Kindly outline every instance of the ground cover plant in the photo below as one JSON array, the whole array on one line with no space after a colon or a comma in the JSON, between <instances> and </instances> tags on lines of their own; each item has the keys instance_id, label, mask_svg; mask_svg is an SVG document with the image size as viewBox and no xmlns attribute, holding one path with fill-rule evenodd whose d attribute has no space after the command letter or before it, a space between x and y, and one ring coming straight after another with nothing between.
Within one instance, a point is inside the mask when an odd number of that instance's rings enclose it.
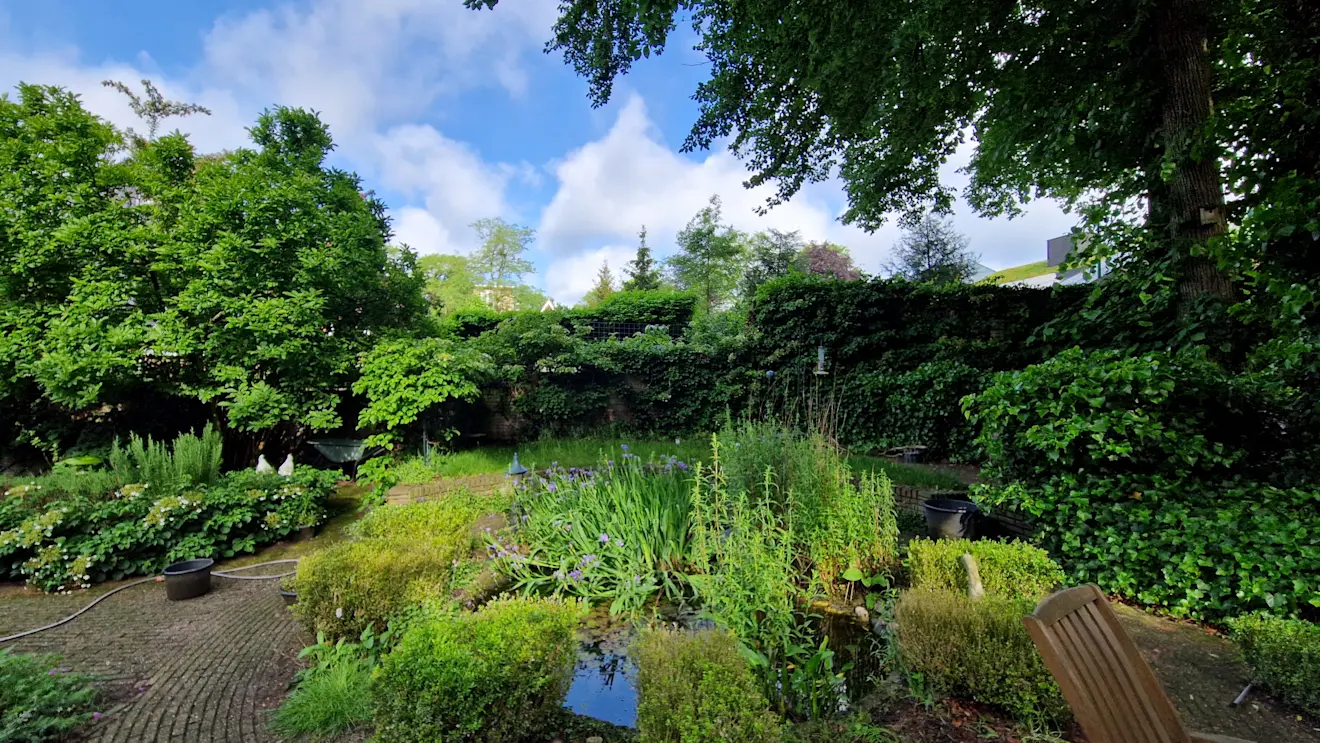
<instances>
[{"instance_id":1,"label":"ground cover plant","mask_svg":"<svg viewBox=\"0 0 1320 743\"><path fill-rule=\"evenodd\" d=\"M908 542L905 564L910 585L913 589L958 591L965 593L968 589L967 571L960 561L962 554L970 554L977 560L982 586L986 595L1015 599L1037 600L1062 586L1065 579L1064 571L1043 550L1021 541L1001 542L990 540L955 540L916 538Z\"/></svg>"},{"instance_id":2,"label":"ground cover plant","mask_svg":"<svg viewBox=\"0 0 1320 743\"><path fill-rule=\"evenodd\" d=\"M473 613L443 613L415 621L375 674L371 689L375 712L376 739L384 743L457 743L465 741L516 743L544 730L556 717L566 695L576 656L576 631L584 610L580 603L549 598L497 599Z\"/></svg>"},{"instance_id":3,"label":"ground cover plant","mask_svg":"<svg viewBox=\"0 0 1320 743\"><path fill-rule=\"evenodd\" d=\"M307 737L313 740L331 739L370 726L373 708L369 692L372 672L397 639L393 626L379 634L369 625L354 642L341 638L335 642L320 633L317 644L306 647L298 655L310 664L296 675L294 690L271 718L271 726L274 731L287 738Z\"/></svg>"},{"instance_id":4,"label":"ground cover plant","mask_svg":"<svg viewBox=\"0 0 1320 743\"><path fill-rule=\"evenodd\" d=\"M0 740L18 743L40 743L62 739L100 715L96 711L97 696L91 678L83 674L72 673L61 666L58 656L11 653L6 647L0 650Z\"/></svg>"},{"instance_id":5,"label":"ground cover plant","mask_svg":"<svg viewBox=\"0 0 1320 743\"><path fill-rule=\"evenodd\" d=\"M219 475L220 439L208 430L200 437L182 435L171 447L134 437L126 448L113 447L110 458L115 486L110 491L64 490L57 485L64 476L38 479L10 487L0 502L0 569L6 577L20 578L44 590L81 587L106 580L155 573L171 562L202 557L231 557L283 539L303 526L314 526L323 519L327 500L336 482L334 474L299 466L289 478L243 470ZM90 479L99 485L108 484L105 477ZM143 475L157 480L130 481Z\"/></svg>"}]
</instances>

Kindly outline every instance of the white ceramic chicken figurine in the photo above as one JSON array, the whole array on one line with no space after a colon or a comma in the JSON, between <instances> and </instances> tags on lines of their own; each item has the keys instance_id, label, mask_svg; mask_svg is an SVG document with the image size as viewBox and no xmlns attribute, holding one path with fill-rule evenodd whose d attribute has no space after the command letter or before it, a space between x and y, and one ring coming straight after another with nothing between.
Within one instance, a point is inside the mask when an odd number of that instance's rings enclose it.
<instances>
[{"instance_id":1,"label":"white ceramic chicken figurine","mask_svg":"<svg viewBox=\"0 0 1320 743\"><path fill-rule=\"evenodd\" d=\"M290 453L278 469L278 475L285 477L290 477L294 471L294 462L292 453Z\"/></svg>"},{"instance_id":2,"label":"white ceramic chicken figurine","mask_svg":"<svg viewBox=\"0 0 1320 743\"><path fill-rule=\"evenodd\" d=\"M266 459L264 455L259 455L258 462L255 469L257 473L264 474L271 474L275 472L274 468Z\"/></svg>"}]
</instances>

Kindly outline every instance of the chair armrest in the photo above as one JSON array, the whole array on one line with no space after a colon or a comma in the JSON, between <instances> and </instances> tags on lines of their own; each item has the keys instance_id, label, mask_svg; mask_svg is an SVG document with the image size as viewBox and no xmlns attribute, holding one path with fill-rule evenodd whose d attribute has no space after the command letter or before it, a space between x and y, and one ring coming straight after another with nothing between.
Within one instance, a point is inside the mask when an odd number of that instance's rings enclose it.
<instances>
[{"instance_id":1,"label":"chair armrest","mask_svg":"<svg viewBox=\"0 0 1320 743\"><path fill-rule=\"evenodd\" d=\"M1229 736L1201 733L1191 731L1189 734L1192 743L1252 743L1254 742Z\"/></svg>"}]
</instances>

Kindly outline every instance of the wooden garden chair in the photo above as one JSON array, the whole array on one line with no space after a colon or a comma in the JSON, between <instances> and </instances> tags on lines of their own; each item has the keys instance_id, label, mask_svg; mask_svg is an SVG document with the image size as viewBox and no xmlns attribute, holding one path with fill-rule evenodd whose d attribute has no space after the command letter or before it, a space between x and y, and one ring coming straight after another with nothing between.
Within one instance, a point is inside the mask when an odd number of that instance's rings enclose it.
<instances>
[{"instance_id":1,"label":"wooden garden chair","mask_svg":"<svg viewBox=\"0 0 1320 743\"><path fill-rule=\"evenodd\" d=\"M1059 591L1043 599L1032 614L1023 618L1026 628L1090 743L1251 743L1242 739L1188 731L1150 666L1144 660L1102 592L1094 584Z\"/></svg>"}]
</instances>

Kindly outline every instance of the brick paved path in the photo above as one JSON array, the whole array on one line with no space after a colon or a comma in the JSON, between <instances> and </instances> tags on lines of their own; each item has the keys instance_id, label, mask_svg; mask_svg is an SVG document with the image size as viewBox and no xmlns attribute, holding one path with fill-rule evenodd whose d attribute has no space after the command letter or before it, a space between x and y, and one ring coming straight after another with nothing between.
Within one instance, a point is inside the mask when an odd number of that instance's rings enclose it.
<instances>
[{"instance_id":1,"label":"brick paved path","mask_svg":"<svg viewBox=\"0 0 1320 743\"><path fill-rule=\"evenodd\" d=\"M17 652L52 652L65 656L64 666L105 679L106 704L102 719L87 731L87 740L105 743L254 743L277 740L266 729L267 711L279 705L296 668L296 654L308 639L281 601L275 581L236 581L214 577L212 592L203 597L181 602L167 602L162 584L148 583L118 593L68 625L3 645ZM8 592L0 596L0 636L55 621L86 604L95 594L47 596Z\"/></svg>"}]
</instances>

